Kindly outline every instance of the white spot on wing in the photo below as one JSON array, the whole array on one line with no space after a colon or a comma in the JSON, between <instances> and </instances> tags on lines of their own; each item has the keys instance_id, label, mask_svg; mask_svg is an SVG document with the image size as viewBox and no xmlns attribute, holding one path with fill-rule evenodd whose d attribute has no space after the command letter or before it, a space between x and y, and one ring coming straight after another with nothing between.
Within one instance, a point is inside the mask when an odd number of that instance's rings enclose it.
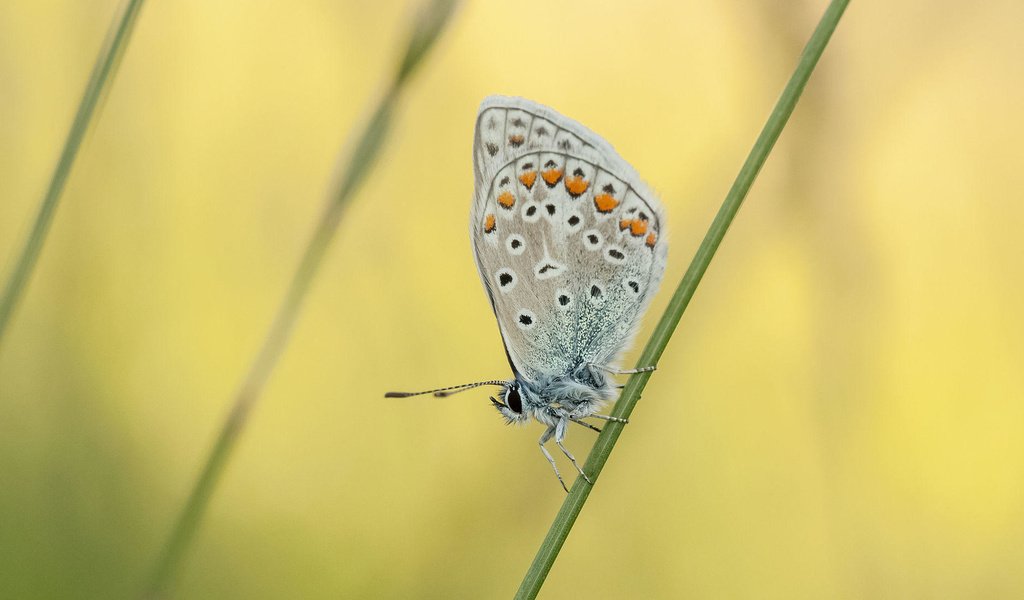
<instances>
[{"instance_id":1,"label":"white spot on wing","mask_svg":"<svg viewBox=\"0 0 1024 600\"><path fill-rule=\"evenodd\" d=\"M511 255L517 256L522 255L526 247L524 236L517 234L510 234L506 241L506 248Z\"/></svg>"},{"instance_id":2,"label":"white spot on wing","mask_svg":"<svg viewBox=\"0 0 1024 600\"><path fill-rule=\"evenodd\" d=\"M582 235L582 244L589 250L594 251L600 249L603 243L603 236L599 230L595 229L586 230Z\"/></svg>"},{"instance_id":3,"label":"white spot on wing","mask_svg":"<svg viewBox=\"0 0 1024 600\"><path fill-rule=\"evenodd\" d=\"M565 215L565 231L570 234L574 234L582 229L584 224L582 214L581 216L575 209Z\"/></svg>"},{"instance_id":4,"label":"white spot on wing","mask_svg":"<svg viewBox=\"0 0 1024 600\"><path fill-rule=\"evenodd\" d=\"M625 291L631 296L635 297L639 296L643 289L639 281L633 279L630 279L623 281L622 286Z\"/></svg>"},{"instance_id":5,"label":"white spot on wing","mask_svg":"<svg viewBox=\"0 0 1024 600\"><path fill-rule=\"evenodd\" d=\"M536 202L531 201L523 204L522 213L522 217L525 222L530 223L536 222L540 219L543 208Z\"/></svg>"},{"instance_id":6,"label":"white spot on wing","mask_svg":"<svg viewBox=\"0 0 1024 600\"><path fill-rule=\"evenodd\" d=\"M560 288L556 290L555 297L555 305L557 309L564 311L570 310L573 305L573 295L567 290Z\"/></svg>"},{"instance_id":7,"label":"white spot on wing","mask_svg":"<svg viewBox=\"0 0 1024 600\"><path fill-rule=\"evenodd\" d=\"M501 268L495 274L495 281L499 290L503 293L508 293L515 287L518 281L518 278L513 270L508 268Z\"/></svg>"},{"instance_id":8,"label":"white spot on wing","mask_svg":"<svg viewBox=\"0 0 1024 600\"><path fill-rule=\"evenodd\" d=\"M547 255L534 266L534 274L538 280L543 280L552 278L563 274L567 268L564 264L554 259Z\"/></svg>"},{"instance_id":9,"label":"white spot on wing","mask_svg":"<svg viewBox=\"0 0 1024 600\"><path fill-rule=\"evenodd\" d=\"M552 200L549 199L548 201L544 202L542 206L543 216L552 224L556 223L561 219L562 212L558 204Z\"/></svg>"},{"instance_id":10,"label":"white spot on wing","mask_svg":"<svg viewBox=\"0 0 1024 600\"><path fill-rule=\"evenodd\" d=\"M603 253L605 259L608 263L617 265L626 262L626 255L622 247L614 245L608 245Z\"/></svg>"},{"instance_id":11,"label":"white spot on wing","mask_svg":"<svg viewBox=\"0 0 1024 600\"><path fill-rule=\"evenodd\" d=\"M516 317L516 325L523 330L529 330L536 326L536 315L531 311L527 309L521 309Z\"/></svg>"}]
</instances>

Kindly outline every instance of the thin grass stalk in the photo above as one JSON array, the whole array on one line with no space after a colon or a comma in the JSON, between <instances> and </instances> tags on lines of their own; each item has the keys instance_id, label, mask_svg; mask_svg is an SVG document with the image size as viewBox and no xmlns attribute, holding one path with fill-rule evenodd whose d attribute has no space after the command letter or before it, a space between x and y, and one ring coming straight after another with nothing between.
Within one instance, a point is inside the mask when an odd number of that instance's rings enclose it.
<instances>
[{"instance_id":1,"label":"thin grass stalk","mask_svg":"<svg viewBox=\"0 0 1024 600\"><path fill-rule=\"evenodd\" d=\"M157 561L144 594L145 598L162 598L171 595L176 576L187 554L230 455L267 381L286 345L305 298L334 236L345 209L374 164L387 134L394 109L411 75L421 63L445 28L457 3L453 0L434 0L419 15L407 43L400 63L381 98L346 161L342 162L342 174L328 200L262 345L234 398L230 411L185 504Z\"/></svg>"},{"instance_id":2,"label":"thin grass stalk","mask_svg":"<svg viewBox=\"0 0 1024 600\"><path fill-rule=\"evenodd\" d=\"M741 204L791 115L806 84L850 0L832 0L804 49L796 68L756 141L690 265L639 358L637 366L656 365ZM532 599L536 597L593 487L580 477L575 482L553 522L516 594L516 599ZM584 467L591 480L596 482L624 427L621 423L609 422L598 437ZM652 372L634 374L627 383L612 414L620 418L629 418Z\"/></svg>"},{"instance_id":3,"label":"thin grass stalk","mask_svg":"<svg viewBox=\"0 0 1024 600\"><path fill-rule=\"evenodd\" d=\"M8 326L38 260L72 167L87 130L114 78L144 0L129 0L112 22L87 84L46 192L40 205L31 230L7 280L0 301L0 350Z\"/></svg>"}]
</instances>

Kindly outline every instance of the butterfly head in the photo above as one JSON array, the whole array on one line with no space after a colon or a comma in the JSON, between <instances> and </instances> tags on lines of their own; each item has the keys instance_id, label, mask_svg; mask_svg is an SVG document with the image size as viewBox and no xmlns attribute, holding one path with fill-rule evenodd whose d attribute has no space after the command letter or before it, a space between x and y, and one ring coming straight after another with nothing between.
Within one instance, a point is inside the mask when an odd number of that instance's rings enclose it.
<instances>
[{"instance_id":1,"label":"butterfly head","mask_svg":"<svg viewBox=\"0 0 1024 600\"><path fill-rule=\"evenodd\" d=\"M529 389L521 384L517 379L508 383L499 394L499 398L491 397L491 401L494 406L504 418L508 424L519 423L525 423L530 419L532 410L531 393Z\"/></svg>"}]
</instances>

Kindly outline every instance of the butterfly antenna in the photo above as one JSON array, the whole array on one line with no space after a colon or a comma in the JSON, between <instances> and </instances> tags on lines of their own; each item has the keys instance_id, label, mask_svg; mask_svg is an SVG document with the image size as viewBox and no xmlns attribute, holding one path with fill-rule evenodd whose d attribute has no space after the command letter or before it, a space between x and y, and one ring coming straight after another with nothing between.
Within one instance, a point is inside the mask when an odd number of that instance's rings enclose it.
<instances>
[{"instance_id":1,"label":"butterfly antenna","mask_svg":"<svg viewBox=\"0 0 1024 600\"><path fill-rule=\"evenodd\" d=\"M503 386L507 386L508 382L500 380L491 380L489 381L477 382L416 392L386 392L385 398L403 398L422 395L431 394L437 397L446 397L461 392L487 385Z\"/></svg>"}]
</instances>

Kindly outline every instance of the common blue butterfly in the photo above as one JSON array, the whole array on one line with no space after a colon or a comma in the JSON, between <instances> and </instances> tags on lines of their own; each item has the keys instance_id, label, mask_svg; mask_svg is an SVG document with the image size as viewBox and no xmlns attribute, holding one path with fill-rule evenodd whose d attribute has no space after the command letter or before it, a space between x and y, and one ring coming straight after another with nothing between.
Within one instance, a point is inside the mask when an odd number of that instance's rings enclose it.
<instances>
[{"instance_id":1,"label":"common blue butterfly","mask_svg":"<svg viewBox=\"0 0 1024 600\"><path fill-rule=\"evenodd\" d=\"M565 489L565 484L545 444L552 438L584 479L591 481L563 443L570 422L597 429L582 420L590 417L617 420L596 412L616 395L618 387L607 375L637 372L617 370L618 359L634 337L642 315L659 286L666 263L665 219L661 204L636 173L607 142L582 125L541 104L515 97L491 96L484 100L478 112L473 149L475 186L469 229L476 263L498 323L514 379L480 382L414 393L390 392L388 398L430 393L442 397L487 384L503 388L491 402L509 423L526 423L532 418L547 426L538 444Z\"/></svg>"}]
</instances>

